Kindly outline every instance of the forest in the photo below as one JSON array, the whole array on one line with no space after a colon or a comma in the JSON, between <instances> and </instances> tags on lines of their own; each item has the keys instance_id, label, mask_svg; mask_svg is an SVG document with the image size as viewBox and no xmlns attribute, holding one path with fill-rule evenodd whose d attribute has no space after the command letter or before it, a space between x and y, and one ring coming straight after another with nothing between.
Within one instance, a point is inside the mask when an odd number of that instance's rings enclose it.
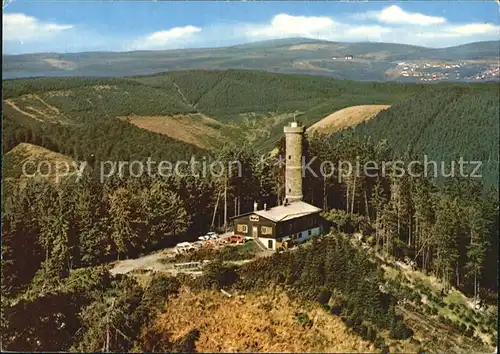
<instances>
[{"instance_id":1,"label":"forest","mask_svg":"<svg viewBox=\"0 0 500 354\"><path fill-rule=\"evenodd\" d=\"M4 300L4 342L11 350L53 350L61 348L88 351L101 349L103 320L109 308L108 296L121 303L119 310L121 327L116 329L113 350L128 350L136 345L151 346L138 337L144 327L138 311L155 312L143 304L144 295L140 285L129 285L130 279L109 279L100 266L114 260L129 258L185 240L192 240L207 231L211 224L224 228L223 212L220 207L214 220L214 207L226 187L229 216L250 210L254 200L276 205L283 197L283 171L270 160L263 164L250 146L236 148L229 146L216 157L221 161L241 160L244 172L241 177L228 175L215 178L174 177L166 179L139 178L109 179L102 185L91 169L79 183L71 180L56 185L43 182L34 182L8 196L3 204L2 225L2 292L7 295ZM492 246L498 243L498 190L492 188L485 194L480 179L448 178L441 188L427 177L398 178L390 173L371 178L356 176L344 179L334 175L328 178L305 177L305 200L324 208L323 214L337 238L320 241L294 255L286 254L255 262L241 269L232 270L220 264L199 281L210 288L219 284L249 289L278 284L289 284L290 290L309 300L335 293L342 307L332 311L344 314L346 323L354 326L363 337L387 329L397 338L412 335L391 308L396 300L384 297L375 286L378 282L377 267L359 250L344 242L345 236L359 231L369 244L385 256L402 260L408 257L415 260L420 271L437 276L447 288L456 287L468 295L492 303L497 301L497 268L489 266L498 260L498 249ZM382 162L394 153L385 140L376 143L353 136L343 136L340 140L326 137L313 138L304 146L309 156L345 161L360 158ZM76 299L63 309L32 315L32 309L49 311L41 305L47 301L54 306L61 300L50 300L47 296ZM44 323L53 323L56 312L73 325L56 330ZM328 252L353 252L359 260L349 253L331 258ZM32 324L20 327L19 319L28 317ZM166 345L179 345L164 338ZM361 326L356 318L368 320ZM314 266L305 266L305 262L316 262Z\"/></svg>"},{"instance_id":2,"label":"forest","mask_svg":"<svg viewBox=\"0 0 500 354\"><path fill-rule=\"evenodd\" d=\"M9 351L195 351L196 331L177 341L148 327L148 321L162 308L164 299L176 293L181 282L194 280L157 277L146 290L129 277L111 277L108 271L109 262L136 257L183 241L192 240L212 229L224 230L227 222L220 200L226 193L228 217L251 210L254 200L274 206L284 199L284 172L268 154L263 162L258 144L239 139L210 153L178 140L136 128L115 117L134 114L152 115L197 112L237 125L242 113L302 112L297 118L307 126L337 109L356 104L388 103L394 105L371 121L333 136L312 136L303 143L307 156L317 158L310 166L319 175L322 161L379 162L394 160L420 161L423 153L452 162L460 156L489 162L482 179L456 176L439 180L425 176L399 176L390 168L374 177L359 175L341 176L337 171L328 177L305 176L304 200L320 207L334 237L317 241L295 254L281 254L234 269L217 262L193 286L204 288L227 286L249 290L284 283L291 295L321 301L334 295L339 305L329 310L343 317L362 336L376 342L378 332L388 330L394 338L406 338L412 334L393 310L399 295L380 293L378 268L362 250L351 246L350 239L357 232L379 254L398 260L411 259L422 273L436 276L449 289L454 286L467 295L494 304L498 301L497 272L499 227L498 186L492 180L498 176L498 128L498 86L488 85L413 85L389 83L361 83L323 78L237 71L211 72L182 72L115 79L70 78L9 80L4 82L3 150L4 154L21 142L29 142L89 163L85 176L78 180L70 178L58 184L36 179L2 196L2 344ZM100 181L98 163L105 160L179 160L206 154L214 161L241 161L242 176L173 176L164 179L126 176ZM283 121L260 146L278 149L278 156L284 155ZM35 104L58 108L44 120L32 119L13 108L12 103L25 112Z\"/></svg>"},{"instance_id":3,"label":"forest","mask_svg":"<svg viewBox=\"0 0 500 354\"><path fill-rule=\"evenodd\" d=\"M387 110L382 111L373 119L364 122L353 129L353 134L360 137L369 136L375 141L386 139L394 148L394 153L398 156L415 156L421 161L426 154L431 161L443 161L449 166L452 160L456 160L460 157L467 161L482 161L481 173L483 181L486 186L494 185L498 187L499 167L499 153L496 147L500 139L499 126L500 106L498 100L499 90L472 91L468 88L460 87L450 89L424 93L410 97L393 105Z\"/></svg>"}]
</instances>

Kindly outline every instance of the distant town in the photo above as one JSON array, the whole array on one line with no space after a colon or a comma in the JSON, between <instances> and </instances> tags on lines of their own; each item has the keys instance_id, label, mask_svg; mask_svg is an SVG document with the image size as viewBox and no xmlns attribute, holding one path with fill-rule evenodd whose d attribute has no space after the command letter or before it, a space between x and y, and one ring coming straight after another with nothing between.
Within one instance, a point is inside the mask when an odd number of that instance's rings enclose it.
<instances>
[{"instance_id":1,"label":"distant town","mask_svg":"<svg viewBox=\"0 0 500 354\"><path fill-rule=\"evenodd\" d=\"M428 81L477 81L498 80L500 77L500 71L498 63L488 62L467 61L455 62L434 62L413 61L409 62L398 62L396 68L388 70L387 74L394 77L409 78L419 78L419 81L427 82Z\"/></svg>"}]
</instances>

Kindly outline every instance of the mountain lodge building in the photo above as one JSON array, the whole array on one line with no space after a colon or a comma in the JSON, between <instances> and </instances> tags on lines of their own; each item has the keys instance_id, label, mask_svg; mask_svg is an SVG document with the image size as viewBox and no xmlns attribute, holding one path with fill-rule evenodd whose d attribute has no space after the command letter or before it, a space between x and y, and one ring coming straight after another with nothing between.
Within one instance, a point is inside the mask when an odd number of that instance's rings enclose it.
<instances>
[{"instance_id":1,"label":"mountain lodge building","mask_svg":"<svg viewBox=\"0 0 500 354\"><path fill-rule=\"evenodd\" d=\"M258 204L254 202L254 211L233 217L234 227L234 234L254 239L268 249L276 250L282 248L287 248L321 234L322 230L322 224L320 215L321 209L302 201L302 145L305 128L293 122L288 126L284 128L286 139L285 197L285 202L281 205L270 208L265 204L263 209L258 210Z\"/></svg>"}]
</instances>

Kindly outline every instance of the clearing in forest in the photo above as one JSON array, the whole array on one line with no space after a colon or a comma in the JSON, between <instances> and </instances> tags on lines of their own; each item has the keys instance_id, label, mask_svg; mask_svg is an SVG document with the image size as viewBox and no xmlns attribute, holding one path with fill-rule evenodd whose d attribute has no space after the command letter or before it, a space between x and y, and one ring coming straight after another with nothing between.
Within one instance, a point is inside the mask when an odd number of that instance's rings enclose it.
<instances>
[{"instance_id":1,"label":"clearing in forest","mask_svg":"<svg viewBox=\"0 0 500 354\"><path fill-rule=\"evenodd\" d=\"M353 127L364 121L368 120L376 116L381 111L390 107L390 105L360 105L358 106L354 106L342 109L331 114L308 128L308 133L313 133L328 134L339 131L346 128Z\"/></svg>"},{"instance_id":2,"label":"clearing in forest","mask_svg":"<svg viewBox=\"0 0 500 354\"><path fill-rule=\"evenodd\" d=\"M28 94L12 99L6 99L3 101L7 106L4 108L10 108L16 111L22 115L41 122L58 123L65 123L67 120L57 107L51 105L44 100L37 94Z\"/></svg>"},{"instance_id":3,"label":"clearing in forest","mask_svg":"<svg viewBox=\"0 0 500 354\"><path fill-rule=\"evenodd\" d=\"M226 139L220 130L225 125L213 119L200 114L194 114L190 115L156 116L128 116L119 118L132 124L140 128L153 132L169 136L171 138L185 142L205 149L209 149L215 146L214 142L222 142Z\"/></svg>"},{"instance_id":4,"label":"clearing in forest","mask_svg":"<svg viewBox=\"0 0 500 354\"><path fill-rule=\"evenodd\" d=\"M2 170L4 181L4 187L17 185L24 187L30 178L47 180L52 183L56 183L65 178L66 166L69 167L68 175L73 175L76 173L75 164L75 160L68 156L63 154L57 153L37 145L26 143L20 143L15 147L4 155Z\"/></svg>"}]
</instances>

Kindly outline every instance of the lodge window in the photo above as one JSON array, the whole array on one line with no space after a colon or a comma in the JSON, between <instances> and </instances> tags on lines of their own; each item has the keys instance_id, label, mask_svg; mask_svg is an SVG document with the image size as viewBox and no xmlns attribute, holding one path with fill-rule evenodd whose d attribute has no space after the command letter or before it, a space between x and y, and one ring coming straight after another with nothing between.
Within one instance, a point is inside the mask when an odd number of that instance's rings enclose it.
<instances>
[{"instance_id":1,"label":"lodge window","mask_svg":"<svg viewBox=\"0 0 500 354\"><path fill-rule=\"evenodd\" d=\"M308 235L311 236L312 232L311 230L308 230Z\"/></svg>"},{"instance_id":2,"label":"lodge window","mask_svg":"<svg viewBox=\"0 0 500 354\"><path fill-rule=\"evenodd\" d=\"M259 220L259 216L255 215L251 215L249 219L251 220L249 221L253 221L258 222Z\"/></svg>"},{"instance_id":3,"label":"lodge window","mask_svg":"<svg viewBox=\"0 0 500 354\"><path fill-rule=\"evenodd\" d=\"M261 229L261 233L264 235L268 235L272 234L272 227L264 226L262 226Z\"/></svg>"},{"instance_id":4,"label":"lodge window","mask_svg":"<svg viewBox=\"0 0 500 354\"><path fill-rule=\"evenodd\" d=\"M237 231L240 232L247 233L248 231L248 226L244 224L238 224L237 227Z\"/></svg>"}]
</instances>

